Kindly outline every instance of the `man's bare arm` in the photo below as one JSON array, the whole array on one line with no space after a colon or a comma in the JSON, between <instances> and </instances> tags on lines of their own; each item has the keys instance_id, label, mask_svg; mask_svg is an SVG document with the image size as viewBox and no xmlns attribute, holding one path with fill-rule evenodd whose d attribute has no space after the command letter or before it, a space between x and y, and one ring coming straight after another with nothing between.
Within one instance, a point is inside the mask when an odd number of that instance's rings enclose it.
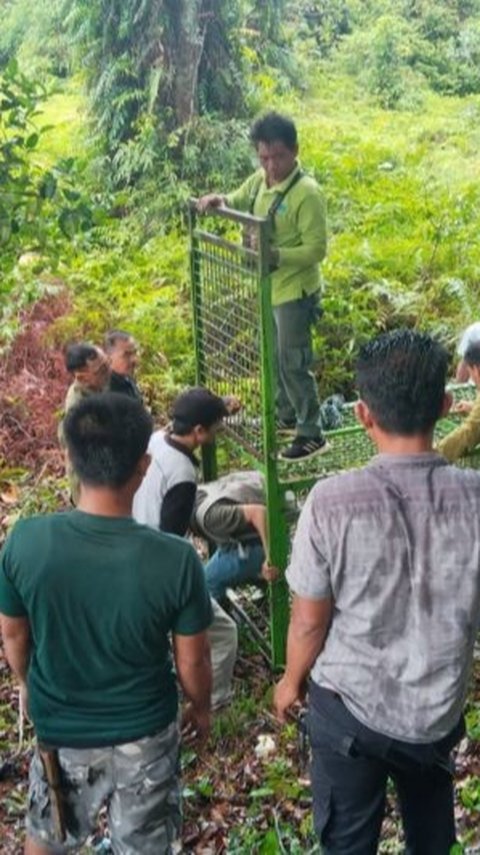
<instances>
[{"instance_id":1,"label":"man's bare arm","mask_svg":"<svg viewBox=\"0 0 480 855\"><path fill-rule=\"evenodd\" d=\"M265 556L265 560L262 566L262 575L265 580L269 582L274 582L278 575L278 569L270 563L267 530L267 513L265 505L256 504L240 505L246 521L252 525L257 531L261 541Z\"/></svg>"},{"instance_id":2,"label":"man's bare arm","mask_svg":"<svg viewBox=\"0 0 480 855\"><path fill-rule=\"evenodd\" d=\"M30 639L30 628L28 618L24 617L11 617L1 614L0 617L0 624L6 658L9 665L21 685L25 685L26 681L30 655L31 642Z\"/></svg>"},{"instance_id":3,"label":"man's bare arm","mask_svg":"<svg viewBox=\"0 0 480 855\"><path fill-rule=\"evenodd\" d=\"M268 555L267 525L266 514L266 506L259 504L243 504L240 507L247 523L251 524L256 530L260 538L266 558Z\"/></svg>"},{"instance_id":4,"label":"man's bare arm","mask_svg":"<svg viewBox=\"0 0 480 855\"><path fill-rule=\"evenodd\" d=\"M210 650L207 633L203 632L190 636L173 634L173 647L177 676L187 701L191 703L192 716L200 735L204 738L208 736L210 725L210 712L212 681Z\"/></svg>"},{"instance_id":5,"label":"man's bare arm","mask_svg":"<svg viewBox=\"0 0 480 855\"><path fill-rule=\"evenodd\" d=\"M303 698L305 682L313 664L323 647L330 625L334 601L330 598L311 600L295 596L293 600L287 643L287 663L284 675L277 685L274 694L274 706L277 717L282 721L286 721L286 714L289 708L297 701Z\"/></svg>"}]
</instances>

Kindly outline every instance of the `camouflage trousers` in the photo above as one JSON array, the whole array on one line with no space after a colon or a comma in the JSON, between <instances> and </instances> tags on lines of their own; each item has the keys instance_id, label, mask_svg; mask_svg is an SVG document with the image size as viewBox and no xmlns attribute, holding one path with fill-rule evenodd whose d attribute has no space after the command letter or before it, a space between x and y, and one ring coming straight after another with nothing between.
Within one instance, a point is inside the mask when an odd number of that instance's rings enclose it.
<instances>
[{"instance_id":1,"label":"camouflage trousers","mask_svg":"<svg viewBox=\"0 0 480 855\"><path fill-rule=\"evenodd\" d=\"M99 809L107 804L107 816L114 855L166 855L180 849L178 842L181 831L181 806L179 772L179 742L178 725L176 721L158 734L120 745L87 749L62 748L58 751L65 805L67 833L64 843L57 843L48 787L41 759L36 749L30 765L27 834L37 842L50 848L53 855L58 855L79 849L95 828Z\"/></svg>"},{"instance_id":2,"label":"camouflage trousers","mask_svg":"<svg viewBox=\"0 0 480 855\"><path fill-rule=\"evenodd\" d=\"M210 646L213 684L211 703L212 710L216 710L229 703L232 695L232 686L233 672L236 658L238 642L238 633L236 623L221 607L214 598L210 598L213 611L213 621L208 630L208 635Z\"/></svg>"}]
</instances>

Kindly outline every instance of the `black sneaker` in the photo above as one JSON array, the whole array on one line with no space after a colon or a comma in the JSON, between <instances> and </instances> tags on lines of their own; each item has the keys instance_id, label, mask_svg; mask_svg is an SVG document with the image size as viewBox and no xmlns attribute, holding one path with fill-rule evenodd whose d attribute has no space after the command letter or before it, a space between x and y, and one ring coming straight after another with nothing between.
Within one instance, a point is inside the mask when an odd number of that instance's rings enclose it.
<instances>
[{"instance_id":1,"label":"black sneaker","mask_svg":"<svg viewBox=\"0 0 480 855\"><path fill-rule=\"evenodd\" d=\"M277 419L276 426L278 433L283 434L294 434L296 431L296 420L290 421L283 420L281 419Z\"/></svg>"},{"instance_id":2,"label":"black sneaker","mask_svg":"<svg viewBox=\"0 0 480 855\"><path fill-rule=\"evenodd\" d=\"M291 445L280 454L281 459L291 462L301 461L322 453L329 451L331 447L324 437L314 438L297 436L293 441Z\"/></svg>"}]
</instances>

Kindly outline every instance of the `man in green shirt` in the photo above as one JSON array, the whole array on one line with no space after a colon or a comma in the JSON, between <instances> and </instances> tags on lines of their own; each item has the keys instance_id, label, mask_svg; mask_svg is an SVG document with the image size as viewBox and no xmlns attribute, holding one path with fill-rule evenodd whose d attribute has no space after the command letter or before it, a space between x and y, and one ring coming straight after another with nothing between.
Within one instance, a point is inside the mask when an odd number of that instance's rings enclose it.
<instances>
[{"instance_id":1,"label":"man in green shirt","mask_svg":"<svg viewBox=\"0 0 480 855\"><path fill-rule=\"evenodd\" d=\"M455 409L456 412L465 413L466 417L463 423L444 437L437 445L437 450L451 463L456 462L459 458L472 452L480 443L480 341L470 345L463 355L463 361L467 369L469 378L476 386L478 394L474 402L460 402Z\"/></svg>"},{"instance_id":2,"label":"man in green shirt","mask_svg":"<svg viewBox=\"0 0 480 855\"><path fill-rule=\"evenodd\" d=\"M190 719L202 737L209 731L211 668L206 631L211 621L212 611L201 564L193 548L186 541L136 523L131 516L132 500L149 464L147 449L153 423L140 402L121 394L107 393L88 397L68 412L64 426L67 448L80 479L80 497L77 510L23 519L15 525L0 556L0 619L6 656L27 701L39 745L31 763L26 855L62 853L81 846L91 831L102 803L108 805L108 818L114 851L140 855L169 853L180 832L180 804L178 771L177 687L171 659L170 634L177 676L190 707ZM58 822L58 794L48 786L48 760L60 768L63 821Z\"/></svg>"},{"instance_id":3,"label":"man in green shirt","mask_svg":"<svg viewBox=\"0 0 480 855\"><path fill-rule=\"evenodd\" d=\"M107 357L102 349L88 343L79 343L68 346L65 353L65 367L72 377L73 381L68 390L65 402L65 412L89 395L108 390L110 378L110 370Z\"/></svg>"},{"instance_id":4,"label":"man in green shirt","mask_svg":"<svg viewBox=\"0 0 480 855\"><path fill-rule=\"evenodd\" d=\"M67 347L65 353L65 368L74 379L67 391L64 407L65 414L74 406L87 397L93 394L105 391L109 388L110 376L110 370L107 358L103 350L89 343L74 343ZM70 490L70 497L73 505L77 505L79 496L80 484L76 474L67 455L66 454L65 464ZM65 447L63 419L58 426L58 437L61 445Z\"/></svg>"},{"instance_id":5,"label":"man in green shirt","mask_svg":"<svg viewBox=\"0 0 480 855\"><path fill-rule=\"evenodd\" d=\"M209 194L199 200L198 207L201 212L224 205L262 217L270 217L272 224L271 264L272 268L272 300L276 333L277 365L277 416L280 429L292 430L295 434L292 444L282 455L287 461L301 460L324 451L328 448L319 426L319 402L312 370L313 359L311 329L319 314L320 264L326 253L326 224L324 199L316 181L302 172L297 159L298 147L296 126L289 118L272 112L256 120L251 131L251 139L262 167L252 175L235 191L227 195Z\"/></svg>"}]
</instances>

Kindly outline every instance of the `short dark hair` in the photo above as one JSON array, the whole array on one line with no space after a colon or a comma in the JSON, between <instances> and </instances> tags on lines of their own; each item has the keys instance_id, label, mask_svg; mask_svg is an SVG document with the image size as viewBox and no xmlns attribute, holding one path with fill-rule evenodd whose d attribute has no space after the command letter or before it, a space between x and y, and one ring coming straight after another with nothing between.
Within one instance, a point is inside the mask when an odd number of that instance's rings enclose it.
<instances>
[{"instance_id":1,"label":"short dark hair","mask_svg":"<svg viewBox=\"0 0 480 855\"><path fill-rule=\"evenodd\" d=\"M290 118L273 111L260 116L254 123L250 132L250 140L256 148L260 142L271 144L275 142L282 142L286 147L292 151L297 147L297 132L295 124Z\"/></svg>"},{"instance_id":2,"label":"short dark hair","mask_svg":"<svg viewBox=\"0 0 480 855\"><path fill-rule=\"evenodd\" d=\"M468 346L463 358L464 362L469 366L480 366L480 342L474 342Z\"/></svg>"},{"instance_id":3,"label":"short dark hair","mask_svg":"<svg viewBox=\"0 0 480 855\"><path fill-rule=\"evenodd\" d=\"M180 436L189 434L195 426L199 425L207 429L211 427L228 414L228 410L224 400L207 389L202 387L194 387L180 394L174 402L172 410L172 428L174 433Z\"/></svg>"},{"instance_id":4,"label":"short dark hair","mask_svg":"<svg viewBox=\"0 0 480 855\"><path fill-rule=\"evenodd\" d=\"M65 351L65 364L67 371L72 372L84 368L89 361L98 357L98 349L93 345L89 343L76 343L74 344L68 345Z\"/></svg>"},{"instance_id":5,"label":"short dark hair","mask_svg":"<svg viewBox=\"0 0 480 855\"><path fill-rule=\"evenodd\" d=\"M114 349L119 342L125 342L129 341L134 338L130 333L120 330L110 330L105 334L104 341L104 346L106 351L109 352Z\"/></svg>"},{"instance_id":6,"label":"short dark hair","mask_svg":"<svg viewBox=\"0 0 480 855\"><path fill-rule=\"evenodd\" d=\"M108 392L89 396L69 410L64 421L64 433L71 463L81 482L93 486L104 486L112 488L120 488L131 478L140 459L147 449L153 426L151 417L140 402L123 394Z\"/></svg>"},{"instance_id":7,"label":"short dark hair","mask_svg":"<svg viewBox=\"0 0 480 855\"><path fill-rule=\"evenodd\" d=\"M388 433L407 436L429 433L441 414L445 391L448 363L448 353L442 344L427 334L407 329L400 329L379 336L363 346L358 355L356 366L356 381L360 396L366 403L380 427Z\"/></svg>"}]
</instances>

